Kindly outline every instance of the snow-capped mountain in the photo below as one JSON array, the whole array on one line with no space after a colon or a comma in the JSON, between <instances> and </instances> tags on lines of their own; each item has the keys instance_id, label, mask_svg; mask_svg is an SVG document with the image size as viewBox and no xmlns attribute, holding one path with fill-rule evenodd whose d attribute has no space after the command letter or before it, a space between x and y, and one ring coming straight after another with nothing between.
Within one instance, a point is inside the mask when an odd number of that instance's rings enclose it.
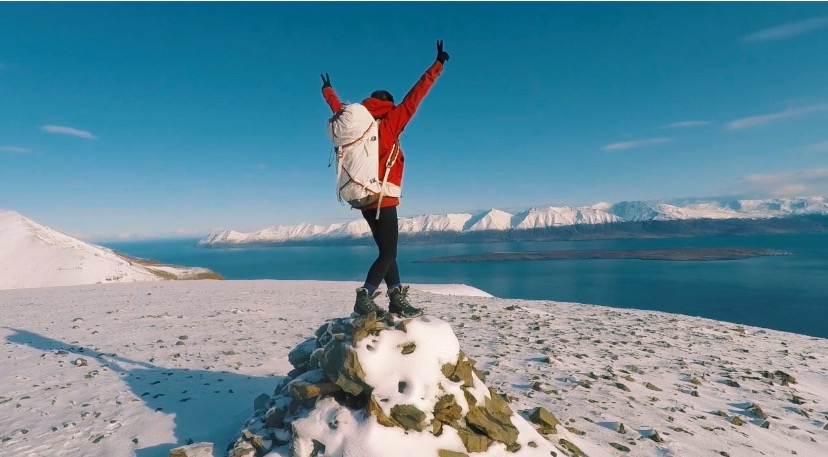
<instances>
[{"instance_id":1,"label":"snow-capped mountain","mask_svg":"<svg viewBox=\"0 0 828 457\"><path fill-rule=\"evenodd\" d=\"M145 281L193 277L211 272L200 268L183 268L160 265L147 261L126 258L109 249L84 242L37 223L15 212L0 210L0 290L103 283Z\"/></svg>"},{"instance_id":2,"label":"snow-capped mountain","mask_svg":"<svg viewBox=\"0 0 828 457\"><path fill-rule=\"evenodd\" d=\"M672 204L663 202L625 201L613 204L605 202L583 207L559 206L533 208L514 214L495 209L474 214L468 213L457 213L438 215L422 215L414 217L401 217L399 221L400 235L413 236L443 234L470 235L483 232L500 232L533 231L567 227L588 226L602 226L624 223L661 221L724 220L764 220L805 215L828 215L828 197L817 196L756 200L712 199L700 199ZM229 230L210 235L199 242L200 246L217 246L356 239L370 237L370 229L361 217L350 222L321 226L304 223L298 225L273 227L250 233L241 233Z\"/></svg>"}]
</instances>

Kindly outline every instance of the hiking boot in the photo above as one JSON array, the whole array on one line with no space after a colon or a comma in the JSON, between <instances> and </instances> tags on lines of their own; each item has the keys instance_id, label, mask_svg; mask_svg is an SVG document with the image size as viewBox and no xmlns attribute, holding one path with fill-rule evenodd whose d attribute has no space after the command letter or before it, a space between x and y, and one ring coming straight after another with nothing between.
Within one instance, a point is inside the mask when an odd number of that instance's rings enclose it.
<instances>
[{"instance_id":1,"label":"hiking boot","mask_svg":"<svg viewBox=\"0 0 828 457\"><path fill-rule=\"evenodd\" d=\"M354 306L354 312L360 315L366 315L372 312L376 313L377 318L381 319L386 315L386 311L378 307L373 299L380 295L379 289L372 294L370 294L366 288L362 287L356 289L357 294Z\"/></svg>"},{"instance_id":2,"label":"hiking boot","mask_svg":"<svg viewBox=\"0 0 828 457\"><path fill-rule=\"evenodd\" d=\"M423 314L422 309L414 307L410 304L407 297L409 286L403 286L400 288L393 288L388 291L389 303L389 312L404 318L410 318L419 316Z\"/></svg>"}]
</instances>

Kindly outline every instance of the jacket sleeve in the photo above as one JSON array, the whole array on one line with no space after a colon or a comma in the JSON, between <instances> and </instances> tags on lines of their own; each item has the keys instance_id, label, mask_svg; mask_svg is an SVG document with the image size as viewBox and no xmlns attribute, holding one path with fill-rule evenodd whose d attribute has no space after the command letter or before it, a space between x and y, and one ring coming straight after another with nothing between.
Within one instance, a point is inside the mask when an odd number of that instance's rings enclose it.
<instances>
[{"instance_id":1,"label":"jacket sleeve","mask_svg":"<svg viewBox=\"0 0 828 457\"><path fill-rule=\"evenodd\" d=\"M336 113L342 108L342 104L339 98L336 93L332 87L325 87L322 91L323 97L334 113Z\"/></svg>"},{"instance_id":2,"label":"jacket sleeve","mask_svg":"<svg viewBox=\"0 0 828 457\"><path fill-rule=\"evenodd\" d=\"M400 134L413 116L419 105L443 70L443 63L436 61L421 77L418 81L408 93L400 104L395 107L388 113L383 121L387 123L396 134Z\"/></svg>"}]
</instances>

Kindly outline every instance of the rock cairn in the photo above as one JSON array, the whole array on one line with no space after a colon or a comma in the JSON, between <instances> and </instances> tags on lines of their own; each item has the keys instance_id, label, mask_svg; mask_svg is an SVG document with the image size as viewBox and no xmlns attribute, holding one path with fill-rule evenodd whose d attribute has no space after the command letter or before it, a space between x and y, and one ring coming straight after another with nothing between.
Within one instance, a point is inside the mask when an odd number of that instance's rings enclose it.
<instances>
[{"instance_id":1,"label":"rock cairn","mask_svg":"<svg viewBox=\"0 0 828 457\"><path fill-rule=\"evenodd\" d=\"M448 328L448 324L428 316L400 321L379 320L372 314L354 319L335 319L327 322L315 332L315 336L300 344L289 353L289 361L294 368L276 388L272 396L263 394L254 401L254 414L228 448L228 457L260 457L278 449L285 454L297 457L311 457L336 454L336 449L342 449L342 442L325 437L341 425L333 411L345 408L364 421L374 420L383 427L402 429L404 436L429 434L436 438L447 432L457 434L464 448L436 449L435 457L462 457L496 448L499 455L514 453L525 447L521 455L550 455L551 445L536 433L519 441L519 429L512 420L524 421L531 432L535 432L522 417L514 414L504 396L484 385L485 375L475 368L475 362L461 351L452 331L448 330L457 345L456 360L440 364L437 376L443 375L432 392L431 408L394 402L376 394L380 389L376 380L370 383L363 365L370 365L373 347L383 332L394 332L393 341L402 341L394 346L402 361L420 351L417 345L423 343L415 338L405 339L409 329L420 322L438 322ZM542 423L546 433L553 432L557 421L545 411L535 410L532 415L535 423ZM402 393L408 387L400 380L396 388Z\"/></svg>"}]
</instances>

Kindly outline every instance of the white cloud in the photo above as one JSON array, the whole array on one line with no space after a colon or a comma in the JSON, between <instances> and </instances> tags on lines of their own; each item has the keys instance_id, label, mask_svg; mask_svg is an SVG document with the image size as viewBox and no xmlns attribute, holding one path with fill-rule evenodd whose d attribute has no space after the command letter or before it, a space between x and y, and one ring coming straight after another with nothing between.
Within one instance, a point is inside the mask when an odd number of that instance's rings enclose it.
<instances>
[{"instance_id":1,"label":"white cloud","mask_svg":"<svg viewBox=\"0 0 828 457\"><path fill-rule=\"evenodd\" d=\"M654 145L663 144L672 141L668 138L652 138L650 139L645 139L626 142L622 142L614 143L607 145L602 148L605 151L612 151L625 150L649 146Z\"/></svg>"},{"instance_id":2,"label":"white cloud","mask_svg":"<svg viewBox=\"0 0 828 457\"><path fill-rule=\"evenodd\" d=\"M741 194L768 197L785 197L815 195L823 195L828 194L828 168L816 168L812 169L774 174L761 174L751 175L740 179L733 190Z\"/></svg>"},{"instance_id":3,"label":"white cloud","mask_svg":"<svg viewBox=\"0 0 828 457\"><path fill-rule=\"evenodd\" d=\"M87 139L97 139L91 132L85 131L69 127L51 125L41 126L41 129L49 133L59 134L63 134Z\"/></svg>"},{"instance_id":4,"label":"white cloud","mask_svg":"<svg viewBox=\"0 0 828 457\"><path fill-rule=\"evenodd\" d=\"M825 142L824 142L813 144L807 147L806 150L807 152L816 153L828 153L828 141L827 141Z\"/></svg>"},{"instance_id":5,"label":"white cloud","mask_svg":"<svg viewBox=\"0 0 828 457\"><path fill-rule=\"evenodd\" d=\"M821 16L797 22L785 24L765 29L745 36L742 41L746 43L752 43L787 39L828 27L828 16Z\"/></svg>"},{"instance_id":6,"label":"white cloud","mask_svg":"<svg viewBox=\"0 0 828 457\"><path fill-rule=\"evenodd\" d=\"M32 151L26 148L14 146L0 146L0 152L5 152L19 154L26 154L31 152Z\"/></svg>"},{"instance_id":7,"label":"white cloud","mask_svg":"<svg viewBox=\"0 0 828 457\"><path fill-rule=\"evenodd\" d=\"M748 117L735 120L728 123L726 128L729 130L737 130L755 127L794 117L798 117L825 111L828 111L828 104L822 104L788 109L773 113L762 115Z\"/></svg>"},{"instance_id":8,"label":"white cloud","mask_svg":"<svg viewBox=\"0 0 828 457\"><path fill-rule=\"evenodd\" d=\"M711 123L711 121L681 121L664 126L664 128L689 128L702 126L707 125Z\"/></svg>"}]
</instances>

